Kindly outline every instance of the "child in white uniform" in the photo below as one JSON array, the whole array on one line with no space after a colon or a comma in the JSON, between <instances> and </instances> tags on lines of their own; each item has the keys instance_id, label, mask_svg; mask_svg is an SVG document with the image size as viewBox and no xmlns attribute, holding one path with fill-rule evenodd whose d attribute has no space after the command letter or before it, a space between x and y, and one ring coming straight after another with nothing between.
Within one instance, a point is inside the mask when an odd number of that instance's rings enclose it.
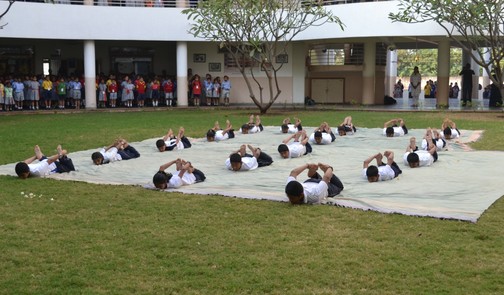
<instances>
[{"instance_id":1,"label":"child in white uniform","mask_svg":"<svg viewBox=\"0 0 504 295\"><path fill-rule=\"evenodd\" d=\"M343 121L337 128L339 136L343 136L348 135L346 134L353 135L356 131L356 129L352 122L352 118L351 116L347 116Z\"/></svg>"},{"instance_id":2,"label":"child in white uniform","mask_svg":"<svg viewBox=\"0 0 504 295\"><path fill-rule=\"evenodd\" d=\"M213 128L208 130L207 135L206 134L208 143L209 142L226 140L235 137L234 130L229 120L226 120L226 127L225 129L221 129L218 121L216 121Z\"/></svg>"},{"instance_id":3,"label":"child in white uniform","mask_svg":"<svg viewBox=\"0 0 504 295\"><path fill-rule=\"evenodd\" d=\"M258 114L255 119L255 124L254 121L254 116L252 115L250 115L248 123L242 125L241 129L240 127L240 132L243 134L251 134L260 132L264 129L260 118Z\"/></svg>"},{"instance_id":4,"label":"child in white uniform","mask_svg":"<svg viewBox=\"0 0 504 295\"><path fill-rule=\"evenodd\" d=\"M296 133L291 135L282 141L282 143L278 147L278 151L282 158L297 158L312 152L312 147L308 142L309 138L306 135L306 130L301 130ZM290 142L293 138L294 142Z\"/></svg>"},{"instance_id":5,"label":"child in white uniform","mask_svg":"<svg viewBox=\"0 0 504 295\"><path fill-rule=\"evenodd\" d=\"M333 175L333 168L327 164L321 163L316 164L305 164L292 170L287 180L285 188L285 192L291 204L319 204L328 197L333 197L339 194L344 188L342 183L337 176ZM302 183L297 181L296 177L306 169L308 169L308 175L309 179ZM316 172L320 168L324 173L322 177Z\"/></svg>"},{"instance_id":6,"label":"child in white uniform","mask_svg":"<svg viewBox=\"0 0 504 295\"><path fill-rule=\"evenodd\" d=\"M394 137L403 136L407 134L408 134L408 129L406 128L404 120L401 118L397 118L388 121L384 123L383 134L385 136L390 137Z\"/></svg>"},{"instance_id":7,"label":"child in white uniform","mask_svg":"<svg viewBox=\"0 0 504 295\"><path fill-rule=\"evenodd\" d=\"M153 178L153 182L156 188L160 189L175 188L180 188L181 186L195 184L193 183L203 182L206 178L203 172L193 167L192 163L179 158L160 166L159 171L155 174ZM174 164L176 164L176 171L173 173L167 173L164 171Z\"/></svg>"},{"instance_id":8,"label":"child in white uniform","mask_svg":"<svg viewBox=\"0 0 504 295\"><path fill-rule=\"evenodd\" d=\"M95 165L99 165L106 164L117 161L126 160L132 159L140 157L140 155L138 151L128 143L125 139L120 138L107 147L102 148L99 152L94 152L91 156L92 160Z\"/></svg>"},{"instance_id":9,"label":"child in white uniform","mask_svg":"<svg viewBox=\"0 0 504 295\"><path fill-rule=\"evenodd\" d=\"M391 151L386 151L383 153L378 153L370 157L364 161L363 165L362 176L370 182L384 181L391 180L397 177L402 172L398 165L394 161L394 153ZM376 159L377 166L369 165L373 159ZM382 161L384 155L387 159L387 164L384 164Z\"/></svg>"},{"instance_id":10,"label":"child in white uniform","mask_svg":"<svg viewBox=\"0 0 504 295\"><path fill-rule=\"evenodd\" d=\"M257 168L271 165L273 162L272 158L258 148L254 148L253 146L249 145L248 146L252 154L247 154L245 145L241 145L239 150L231 154L229 158L225 160L225 165L228 170L237 171L246 171L253 170Z\"/></svg>"},{"instance_id":11,"label":"child in white uniform","mask_svg":"<svg viewBox=\"0 0 504 295\"><path fill-rule=\"evenodd\" d=\"M290 133L292 134L302 130L301 120L297 118L293 118L295 119L295 123L293 125L290 121L290 118L285 118L282 123L281 128L281 132L284 133Z\"/></svg>"},{"instance_id":12,"label":"child in white uniform","mask_svg":"<svg viewBox=\"0 0 504 295\"><path fill-rule=\"evenodd\" d=\"M314 133L311 134L309 138L309 142L312 143L322 145L326 145L332 143L335 139L336 138L331 128L328 124L327 122L323 122L318 129L316 129Z\"/></svg>"},{"instance_id":13,"label":"child in white uniform","mask_svg":"<svg viewBox=\"0 0 504 295\"><path fill-rule=\"evenodd\" d=\"M55 173L62 173L66 172L75 171L75 169L72 160L66 156L68 151L62 149L61 145L57 145L57 150L58 154L56 154L50 157L46 157L41 151L39 146L37 144L34 149L35 155L29 158L22 162L17 163L15 167L15 171L19 178L25 179L30 176L39 177L43 177ZM35 162L36 159L39 162Z\"/></svg>"},{"instance_id":14,"label":"child in white uniform","mask_svg":"<svg viewBox=\"0 0 504 295\"><path fill-rule=\"evenodd\" d=\"M447 118L443 121L441 129L443 132L441 133L441 137L447 140L454 139L458 138L460 135L460 131L458 130L456 125L455 122L454 122Z\"/></svg>"},{"instance_id":15,"label":"child in white uniform","mask_svg":"<svg viewBox=\"0 0 504 295\"><path fill-rule=\"evenodd\" d=\"M160 152L176 150L180 150L190 148L192 145L188 138L184 135L186 130L181 126L177 135L176 138L173 134L173 132L171 128L163 138L156 141L156 146Z\"/></svg>"},{"instance_id":16,"label":"child in white uniform","mask_svg":"<svg viewBox=\"0 0 504 295\"><path fill-rule=\"evenodd\" d=\"M436 147L432 140L431 136L426 136L427 141L428 145L428 150L418 150L415 137L410 138L410 144L407 146L406 151L403 157L404 164L412 168L429 166L436 162L438 158L438 153L437 155Z\"/></svg>"}]
</instances>

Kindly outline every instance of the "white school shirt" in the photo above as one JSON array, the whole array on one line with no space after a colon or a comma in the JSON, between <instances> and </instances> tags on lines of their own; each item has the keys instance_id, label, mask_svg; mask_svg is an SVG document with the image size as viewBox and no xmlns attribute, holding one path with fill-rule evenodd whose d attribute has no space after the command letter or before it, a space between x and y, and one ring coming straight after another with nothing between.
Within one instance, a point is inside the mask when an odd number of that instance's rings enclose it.
<instances>
[{"instance_id":1,"label":"white school shirt","mask_svg":"<svg viewBox=\"0 0 504 295\"><path fill-rule=\"evenodd\" d=\"M459 138L460 134L456 129L450 128L451 130L451 139ZM440 132L440 134L441 138L445 139L445 137L444 132Z\"/></svg>"},{"instance_id":2,"label":"white school shirt","mask_svg":"<svg viewBox=\"0 0 504 295\"><path fill-rule=\"evenodd\" d=\"M188 185L193 184L196 182L196 178L194 174L192 173L185 172L182 177L179 177L179 175L180 171L176 171L172 173L172 176L167 185L168 188L179 188L184 185Z\"/></svg>"},{"instance_id":3,"label":"white school shirt","mask_svg":"<svg viewBox=\"0 0 504 295\"><path fill-rule=\"evenodd\" d=\"M261 129L259 127L254 125L253 127L249 127L248 134L252 134L261 132ZM239 132L242 133L242 129L240 127Z\"/></svg>"},{"instance_id":4,"label":"white school shirt","mask_svg":"<svg viewBox=\"0 0 504 295\"><path fill-rule=\"evenodd\" d=\"M393 126L394 132L394 137L402 136L406 135L404 133L404 129L402 127L398 126L394 127ZM383 128L383 135L387 136L386 135L386 129L388 128Z\"/></svg>"},{"instance_id":5,"label":"white school shirt","mask_svg":"<svg viewBox=\"0 0 504 295\"><path fill-rule=\"evenodd\" d=\"M306 152L306 146L302 144L299 142L291 142L287 144L287 146L289 150L289 157L291 158L295 158L303 156Z\"/></svg>"},{"instance_id":6,"label":"white school shirt","mask_svg":"<svg viewBox=\"0 0 504 295\"><path fill-rule=\"evenodd\" d=\"M32 163L28 164L29 169L30 171L30 175L38 177L41 177L54 173L57 168L56 164L54 162L50 164L49 165L47 159L45 159L41 161L36 163Z\"/></svg>"},{"instance_id":7,"label":"white school shirt","mask_svg":"<svg viewBox=\"0 0 504 295\"><path fill-rule=\"evenodd\" d=\"M107 150L104 148L101 149L100 152L103 155L104 159L103 163L107 163L117 161L123 160L120 154L118 154L118 149L115 147L113 147L108 150Z\"/></svg>"},{"instance_id":8,"label":"white school shirt","mask_svg":"<svg viewBox=\"0 0 504 295\"><path fill-rule=\"evenodd\" d=\"M320 204L322 200L324 200L328 195L328 187L327 183L321 180L319 183L311 182L307 182L301 183L303 187L303 191L304 197L303 203L310 204ZM289 176L286 183L287 184L292 181L297 181L295 177Z\"/></svg>"},{"instance_id":9,"label":"white school shirt","mask_svg":"<svg viewBox=\"0 0 504 295\"><path fill-rule=\"evenodd\" d=\"M332 142L332 138L330 134L325 132L321 132L322 134L322 139L320 144L326 145L327 144L331 144ZM315 142L315 137L314 133L312 133L309 138L309 141L310 143L319 144Z\"/></svg>"},{"instance_id":10,"label":"white school shirt","mask_svg":"<svg viewBox=\"0 0 504 295\"><path fill-rule=\"evenodd\" d=\"M390 165L387 165L383 166L377 166L378 170L379 177L378 179L379 181L383 181L392 180L394 177L395 179L395 173L393 169L392 169ZM367 168L363 168L362 173L363 178L367 180L367 176L366 174Z\"/></svg>"},{"instance_id":11,"label":"white school shirt","mask_svg":"<svg viewBox=\"0 0 504 295\"><path fill-rule=\"evenodd\" d=\"M239 171L246 171L253 170L257 168L258 168L258 163L256 158L254 157L242 157L242 165ZM230 163L230 158L228 158L225 163L226 166L228 170L232 170L231 161Z\"/></svg>"},{"instance_id":12,"label":"white school shirt","mask_svg":"<svg viewBox=\"0 0 504 295\"><path fill-rule=\"evenodd\" d=\"M422 167L429 166L433 164L434 163L434 159L432 155L427 151L421 150L415 151L415 153L419 155L419 166ZM409 164L407 160L407 156L411 153L410 152L406 152L403 157L404 163L407 166L409 166Z\"/></svg>"},{"instance_id":13,"label":"white school shirt","mask_svg":"<svg viewBox=\"0 0 504 295\"><path fill-rule=\"evenodd\" d=\"M436 140L435 142L436 146L436 150L439 151L443 150L446 146L446 142L445 140L440 138L441 139ZM428 150L428 146L427 141L426 139L423 139L421 145L421 149L424 150Z\"/></svg>"},{"instance_id":14,"label":"white school shirt","mask_svg":"<svg viewBox=\"0 0 504 295\"><path fill-rule=\"evenodd\" d=\"M292 133L290 134L296 133L298 132L298 128L293 124L287 124L288 129L287 133ZM280 132L282 132L282 128L280 128Z\"/></svg>"},{"instance_id":15,"label":"white school shirt","mask_svg":"<svg viewBox=\"0 0 504 295\"><path fill-rule=\"evenodd\" d=\"M183 142L181 140L177 143L176 144L176 139L169 139L165 141L166 148L167 147L177 146L172 150L178 149L176 150L181 150L185 148Z\"/></svg>"},{"instance_id":16,"label":"white school shirt","mask_svg":"<svg viewBox=\"0 0 504 295\"><path fill-rule=\"evenodd\" d=\"M215 133L215 135L214 140L217 141L225 140L229 139L229 135L228 133L224 134L223 135L223 130L217 130Z\"/></svg>"}]
</instances>

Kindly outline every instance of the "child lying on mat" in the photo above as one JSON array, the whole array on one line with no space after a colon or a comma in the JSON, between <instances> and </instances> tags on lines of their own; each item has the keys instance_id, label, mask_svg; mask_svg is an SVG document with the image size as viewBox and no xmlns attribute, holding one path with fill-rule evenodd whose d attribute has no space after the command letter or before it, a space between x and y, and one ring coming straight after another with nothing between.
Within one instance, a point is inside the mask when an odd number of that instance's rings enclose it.
<instances>
[{"instance_id":1,"label":"child lying on mat","mask_svg":"<svg viewBox=\"0 0 504 295\"><path fill-rule=\"evenodd\" d=\"M391 180L397 177L402 171L394 160L394 153L391 151L386 151L383 153L378 153L370 157L364 161L363 165L362 176L370 182L384 181ZM377 165L369 165L375 158ZM382 162L384 156L387 160L386 164Z\"/></svg>"},{"instance_id":2,"label":"child lying on mat","mask_svg":"<svg viewBox=\"0 0 504 295\"><path fill-rule=\"evenodd\" d=\"M155 187L159 189L175 188L179 188L184 185L190 185L195 183L202 182L206 179L206 177L203 172L193 167L192 163L179 158L160 166L159 170L153 177L153 182ZM176 170L172 173L168 173L164 171L167 169L174 164L176 164Z\"/></svg>"},{"instance_id":3,"label":"child lying on mat","mask_svg":"<svg viewBox=\"0 0 504 295\"><path fill-rule=\"evenodd\" d=\"M57 145L57 154L50 157L46 157L42 152L39 146L37 144L34 148L35 155L29 158L22 162L17 163L15 167L15 171L19 178L25 179L31 176L36 177L41 177L49 175L55 173L62 173L66 172L75 171L75 169L72 160L66 156L68 151L62 149L61 145ZM39 162L35 162L36 159Z\"/></svg>"},{"instance_id":4,"label":"child lying on mat","mask_svg":"<svg viewBox=\"0 0 504 295\"><path fill-rule=\"evenodd\" d=\"M219 141L230 139L235 137L234 130L229 120L226 120L226 127L225 129L221 129L221 128L218 121L216 121L213 128L208 130L207 135L206 133L207 140L208 142Z\"/></svg>"},{"instance_id":5,"label":"child lying on mat","mask_svg":"<svg viewBox=\"0 0 504 295\"><path fill-rule=\"evenodd\" d=\"M189 148L192 146L189 140L184 136L185 130L183 127L180 127L177 136L174 136L173 130L169 129L167 133L163 138L156 141L156 146L160 152L169 151L176 150L174 149L180 150Z\"/></svg>"},{"instance_id":6,"label":"child lying on mat","mask_svg":"<svg viewBox=\"0 0 504 295\"><path fill-rule=\"evenodd\" d=\"M260 132L264 130L264 128L261 122L259 115L258 114L255 118L255 123L254 120L254 115L250 115L249 120L247 123L243 124L241 128L240 127L240 132L243 134L251 134Z\"/></svg>"},{"instance_id":7,"label":"child lying on mat","mask_svg":"<svg viewBox=\"0 0 504 295\"><path fill-rule=\"evenodd\" d=\"M436 150L436 146L433 141L431 136L428 133L425 138L428 145L427 150L418 150L418 147L416 145L416 140L415 136L410 139L410 144L406 147L406 152L403 157L404 164L412 168L429 166L438 160L438 155Z\"/></svg>"},{"instance_id":8,"label":"child lying on mat","mask_svg":"<svg viewBox=\"0 0 504 295\"><path fill-rule=\"evenodd\" d=\"M310 136L309 138L309 142L314 144L323 145L330 144L335 141L336 138L331 128L327 122L323 122Z\"/></svg>"},{"instance_id":9,"label":"child lying on mat","mask_svg":"<svg viewBox=\"0 0 504 295\"><path fill-rule=\"evenodd\" d=\"M456 123L451 120L447 118L443 121L441 129L443 131L441 135L443 139L444 138L448 140L457 138L460 136L460 132L457 128Z\"/></svg>"},{"instance_id":10,"label":"child lying on mat","mask_svg":"<svg viewBox=\"0 0 504 295\"><path fill-rule=\"evenodd\" d=\"M291 123L290 118L285 118L282 123L281 128L281 132L284 133L295 133L301 130L302 130L301 120L297 118L294 118L295 122L294 124Z\"/></svg>"},{"instance_id":11,"label":"child lying on mat","mask_svg":"<svg viewBox=\"0 0 504 295\"><path fill-rule=\"evenodd\" d=\"M287 183L285 187L285 192L289 200L293 204L319 204L328 197L333 197L339 194L344 188L342 183L337 176L333 175L333 168L327 164L321 163L316 164L305 164L292 170L287 180ZM308 175L309 179L301 183L296 180L296 177L308 168ZM316 172L319 168L325 173L322 177Z\"/></svg>"},{"instance_id":12,"label":"child lying on mat","mask_svg":"<svg viewBox=\"0 0 504 295\"><path fill-rule=\"evenodd\" d=\"M271 165L273 162L272 158L264 152L262 152L260 148L255 148L249 144L248 147L252 154L246 154L246 145L241 145L239 150L231 154L229 158L225 161L225 165L228 170L237 171L246 171L253 170L257 168Z\"/></svg>"},{"instance_id":13,"label":"child lying on mat","mask_svg":"<svg viewBox=\"0 0 504 295\"><path fill-rule=\"evenodd\" d=\"M427 135L429 135L436 146L436 151L441 151L446 148L446 140L442 138L440 132L436 129L427 128L426 131L424 138L422 139L421 148L423 150L428 150L428 146Z\"/></svg>"},{"instance_id":14,"label":"child lying on mat","mask_svg":"<svg viewBox=\"0 0 504 295\"><path fill-rule=\"evenodd\" d=\"M297 158L312 152L312 147L308 141L309 139L306 134L306 130L301 130L296 133L291 135L282 141L282 144L279 145L277 150L282 158ZM290 141L294 139L291 143Z\"/></svg>"},{"instance_id":15,"label":"child lying on mat","mask_svg":"<svg viewBox=\"0 0 504 295\"><path fill-rule=\"evenodd\" d=\"M392 119L384 123L383 134L387 137L394 137L403 136L407 134L408 134L408 130L403 119L401 118L395 118L397 119Z\"/></svg>"},{"instance_id":16,"label":"child lying on mat","mask_svg":"<svg viewBox=\"0 0 504 295\"><path fill-rule=\"evenodd\" d=\"M337 129L339 136L344 136L348 134L352 135L357 131L355 127L352 122L352 117L350 116L346 116L343 121L337 128Z\"/></svg>"},{"instance_id":17,"label":"child lying on mat","mask_svg":"<svg viewBox=\"0 0 504 295\"><path fill-rule=\"evenodd\" d=\"M102 148L99 152L94 152L91 156L92 160L95 165L100 165L105 164L116 161L133 159L140 157L140 153L133 147L129 145L129 144L125 139L119 138L107 147Z\"/></svg>"}]
</instances>

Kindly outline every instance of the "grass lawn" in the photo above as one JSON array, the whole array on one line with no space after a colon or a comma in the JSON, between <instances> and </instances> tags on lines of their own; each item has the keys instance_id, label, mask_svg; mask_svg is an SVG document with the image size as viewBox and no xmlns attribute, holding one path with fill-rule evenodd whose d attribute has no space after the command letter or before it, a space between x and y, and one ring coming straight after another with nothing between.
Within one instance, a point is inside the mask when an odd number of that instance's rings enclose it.
<instances>
[{"instance_id":1,"label":"grass lawn","mask_svg":"<svg viewBox=\"0 0 504 295\"><path fill-rule=\"evenodd\" d=\"M8 176L0 176L0 294L328 294L504 294L504 202L500 199L487 210L476 224L465 222L379 213L329 206L293 206L286 203L150 191L138 187L103 185L35 178L24 180ZM227 118L238 128L254 110L201 110L146 111L123 113L92 112L77 114L0 115L0 164L16 162L32 156L33 146L38 143L48 155L61 143L69 152L94 148L108 144L116 137L122 136L132 142L164 135L167 129L184 126L189 137L202 137L217 119L223 124ZM271 110L270 114L262 117L263 125L279 125L284 117L301 117L304 126L318 126L322 120L335 127L347 115L351 115L356 127L381 127L385 121L401 115L409 128L440 127L442 120L448 116L462 129L484 129L483 138L471 147L481 150L504 150L503 113L381 112L355 111L295 111Z\"/></svg>"}]
</instances>

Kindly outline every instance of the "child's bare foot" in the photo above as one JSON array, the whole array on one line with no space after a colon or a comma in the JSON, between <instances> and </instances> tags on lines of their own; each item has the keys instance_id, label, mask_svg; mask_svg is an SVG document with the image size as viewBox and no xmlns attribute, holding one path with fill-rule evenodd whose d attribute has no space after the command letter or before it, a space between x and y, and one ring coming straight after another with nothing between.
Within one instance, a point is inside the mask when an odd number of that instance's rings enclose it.
<instances>
[{"instance_id":1,"label":"child's bare foot","mask_svg":"<svg viewBox=\"0 0 504 295\"><path fill-rule=\"evenodd\" d=\"M215 130L220 130L220 125L218 121L215 121L214 126L214 130L217 131Z\"/></svg>"},{"instance_id":2,"label":"child's bare foot","mask_svg":"<svg viewBox=\"0 0 504 295\"><path fill-rule=\"evenodd\" d=\"M229 120L226 120L226 124L227 128L231 128L232 126Z\"/></svg>"},{"instance_id":3,"label":"child's bare foot","mask_svg":"<svg viewBox=\"0 0 504 295\"><path fill-rule=\"evenodd\" d=\"M40 160L43 156L43 155L39 146L37 145L35 145L34 150L34 151L36 158Z\"/></svg>"},{"instance_id":4,"label":"child's bare foot","mask_svg":"<svg viewBox=\"0 0 504 295\"><path fill-rule=\"evenodd\" d=\"M261 152L260 148L255 148L251 145L250 144L246 146L250 149L250 152L251 150L253 156L257 158L257 156L258 158Z\"/></svg>"},{"instance_id":5,"label":"child's bare foot","mask_svg":"<svg viewBox=\"0 0 504 295\"><path fill-rule=\"evenodd\" d=\"M240 146L239 153L243 156L245 155L246 151L246 145L244 144Z\"/></svg>"},{"instance_id":6,"label":"child's bare foot","mask_svg":"<svg viewBox=\"0 0 504 295\"><path fill-rule=\"evenodd\" d=\"M414 150L416 147L416 139L415 137L411 137L410 140L410 148Z\"/></svg>"},{"instance_id":7,"label":"child's bare foot","mask_svg":"<svg viewBox=\"0 0 504 295\"><path fill-rule=\"evenodd\" d=\"M261 120L259 115L257 115L256 118L256 125L260 125L261 124Z\"/></svg>"},{"instance_id":8,"label":"child's bare foot","mask_svg":"<svg viewBox=\"0 0 504 295\"><path fill-rule=\"evenodd\" d=\"M247 123L253 123L254 121L254 115L253 114L249 116L249 122Z\"/></svg>"}]
</instances>

